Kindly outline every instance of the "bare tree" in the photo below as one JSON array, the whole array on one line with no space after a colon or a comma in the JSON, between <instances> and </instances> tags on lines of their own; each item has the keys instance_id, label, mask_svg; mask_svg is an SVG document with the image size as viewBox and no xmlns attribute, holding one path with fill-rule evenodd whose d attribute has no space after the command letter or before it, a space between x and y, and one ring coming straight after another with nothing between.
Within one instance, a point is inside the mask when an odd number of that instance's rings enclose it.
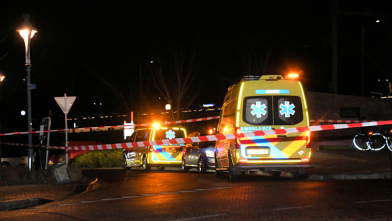
<instances>
[{"instance_id":1,"label":"bare tree","mask_svg":"<svg viewBox=\"0 0 392 221\"><path fill-rule=\"evenodd\" d=\"M278 62L274 61L271 60L273 60L271 50L258 50L254 48L250 48L247 50L245 49L240 52L240 58L238 64L243 71L244 74L249 75L258 75L277 74Z\"/></svg>"},{"instance_id":2,"label":"bare tree","mask_svg":"<svg viewBox=\"0 0 392 221\"><path fill-rule=\"evenodd\" d=\"M171 114L173 120L180 120L182 117L182 109L187 111L198 95L195 84L195 79L197 75L198 67L195 60L196 50L195 50L188 54L187 51L180 48L174 48L168 56L164 56L163 53L157 53L156 58L154 58L154 65L151 71L153 76L153 80L157 89L161 95L165 97L172 106L172 110Z\"/></svg>"},{"instance_id":3,"label":"bare tree","mask_svg":"<svg viewBox=\"0 0 392 221\"><path fill-rule=\"evenodd\" d=\"M265 43L264 39L246 39L242 45L238 45L239 57L237 64L240 68L242 70L241 74L246 75L257 75L278 74L279 69L281 65L279 65L282 61L281 57L277 56L281 50L274 48L271 44Z\"/></svg>"}]
</instances>

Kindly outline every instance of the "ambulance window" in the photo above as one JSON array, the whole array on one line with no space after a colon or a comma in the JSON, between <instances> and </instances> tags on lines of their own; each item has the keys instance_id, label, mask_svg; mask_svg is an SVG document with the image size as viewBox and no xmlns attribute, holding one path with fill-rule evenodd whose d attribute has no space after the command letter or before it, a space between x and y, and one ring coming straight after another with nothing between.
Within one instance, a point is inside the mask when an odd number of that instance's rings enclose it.
<instances>
[{"instance_id":1,"label":"ambulance window","mask_svg":"<svg viewBox=\"0 0 392 221\"><path fill-rule=\"evenodd\" d=\"M146 129L144 130L139 130L137 133L136 138L136 142L143 141L148 141L149 139L150 130Z\"/></svg>"},{"instance_id":2,"label":"ambulance window","mask_svg":"<svg viewBox=\"0 0 392 221\"><path fill-rule=\"evenodd\" d=\"M185 136L184 131L182 130L167 128L169 129L160 129L155 131L155 140L171 139L180 138L184 138Z\"/></svg>"},{"instance_id":3,"label":"ambulance window","mask_svg":"<svg viewBox=\"0 0 392 221\"><path fill-rule=\"evenodd\" d=\"M136 130L131 136L127 137L126 142L135 142L135 139L137 132Z\"/></svg>"},{"instance_id":4,"label":"ambulance window","mask_svg":"<svg viewBox=\"0 0 392 221\"><path fill-rule=\"evenodd\" d=\"M243 120L248 123L250 124L257 125L272 125L273 118L272 115L272 97L270 96L264 96L262 97L248 97L244 99L244 104L245 108L243 108Z\"/></svg>"},{"instance_id":5,"label":"ambulance window","mask_svg":"<svg viewBox=\"0 0 392 221\"><path fill-rule=\"evenodd\" d=\"M299 123L303 120L303 114L302 107L301 98L297 96L275 96L273 97L274 103L274 125L291 125Z\"/></svg>"}]
</instances>

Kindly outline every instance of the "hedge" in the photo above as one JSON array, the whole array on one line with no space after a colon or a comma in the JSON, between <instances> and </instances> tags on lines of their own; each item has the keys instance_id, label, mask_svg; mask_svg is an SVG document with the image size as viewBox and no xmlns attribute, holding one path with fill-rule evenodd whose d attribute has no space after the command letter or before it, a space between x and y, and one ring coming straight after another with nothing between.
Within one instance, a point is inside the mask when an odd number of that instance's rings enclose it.
<instances>
[{"instance_id":1,"label":"hedge","mask_svg":"<svg viewBox=\"0 0 392 221\"><path fill-rule=\"evenodd\" d=\"M96 151L90 152L77 156L73 163L71 164L73 165L80 168L104 168L117 167L121 167L122 165L122 150L99 150L101 151Z\"/></svg>"}]
</instances>

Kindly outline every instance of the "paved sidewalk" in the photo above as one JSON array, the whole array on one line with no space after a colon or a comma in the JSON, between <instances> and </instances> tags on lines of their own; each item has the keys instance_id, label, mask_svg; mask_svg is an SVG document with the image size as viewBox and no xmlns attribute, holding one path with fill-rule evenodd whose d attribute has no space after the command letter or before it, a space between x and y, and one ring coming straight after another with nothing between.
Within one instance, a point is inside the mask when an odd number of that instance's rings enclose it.
<instances>
[{"instance_id":1,"label":"paved sidewalk","mask_svg":"<svg viewBox=\"0 0 392 221\"><path fill-rule=\"evenodd\" d=\"M372 152L368 151L362 152L355 149L346 149L344 150L324 150L312 152L311 163L314 167L309 170L309 180L328 180L333 179L337 180L358 179L391 179L392 170L391 153L388 149L377 152ZM53 201L60 201L69 197L72 195L81 193L88 188L90 182L95 181L91 179L84 183L73 183L61 185L52 185L48 184L40 185L1 186L0 187L0 211L22 208L39 205L45 203ZM98 181L89 187L93 187L99 185Z\"/></svg>"},{"instance_id":2,"label":"paved sidewalk","mask_svg":"<svg viewBox=\"0 0 392 221\"><path fill-rule=\"evenodd\" d=\"M391 153L389 150L385 149L376 152L368 151L360 151L354 148L350 149L336 150L326 150L316 151L312 153L310 164L314 166L313 168L309 170L309 180L320 180L337 179L341 180L352 179L391 179L392 166L391 157Z\"/></svg>"}]
</instances>

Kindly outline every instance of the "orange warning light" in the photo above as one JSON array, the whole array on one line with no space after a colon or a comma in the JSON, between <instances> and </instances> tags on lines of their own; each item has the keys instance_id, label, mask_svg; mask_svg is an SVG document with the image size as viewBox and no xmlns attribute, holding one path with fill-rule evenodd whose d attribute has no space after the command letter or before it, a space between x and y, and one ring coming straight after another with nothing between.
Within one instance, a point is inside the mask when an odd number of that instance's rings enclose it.
<instances>
[{"instance_id":1,"label":"orange warning light","mask_svg":"<svg viewBox=\"0 0 392 221\"><path fill-rule=\"evenodd\" d=\"M299 76L299 74L294 72L292 72L288 74L288 78L293 79L300 77Z\"/></svg>"}]
</instances>

